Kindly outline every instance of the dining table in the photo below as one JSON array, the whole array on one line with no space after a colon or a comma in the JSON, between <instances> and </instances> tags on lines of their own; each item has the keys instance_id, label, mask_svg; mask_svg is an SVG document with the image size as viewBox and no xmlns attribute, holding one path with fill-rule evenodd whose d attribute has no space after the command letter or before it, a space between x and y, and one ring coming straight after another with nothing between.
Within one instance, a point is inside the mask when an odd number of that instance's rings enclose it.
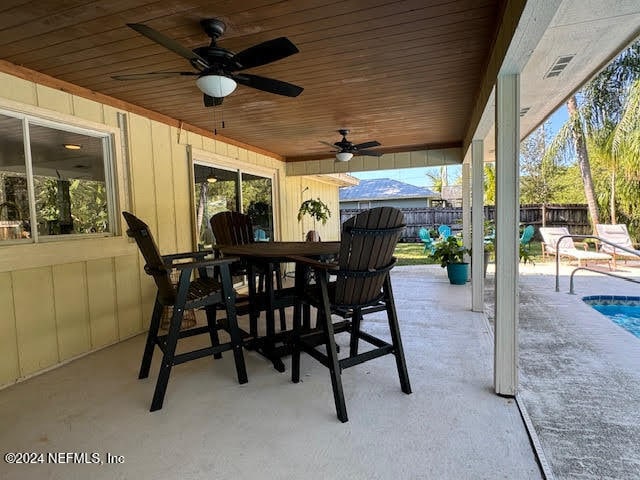
<instances>
[{"instance_id":1,"label":"dining table","mask_svg":"<svg viewBox=\"0 0 640 480\"><path fill-rule=\"evenodd\" d=\"M245 332L246 346L253 349L270 360L276 370L283 372L285 368L281 358L292 350L288 342L292 334L291 330L275 332L275 311L279 309L294 306L298 300L298 292L311 277L305 267L294 259L298 256L322 261L334 258L339 252L341 242L335 241L312 242L308 241L273 241L269 242L259 242L237 245L218 245L214 248L226 256L238 257L247 264L249 315L256 320L262 310L266 314L266 335L262 336L251 335ZM274 272L276 263L296 263L296 278L294 286L275 290L272 281L265 281L265 292L258 292L255 279L257 271ZM303 326L310 327L310 314L307 308L304 317Z\"/></svg>"}]
</instances>

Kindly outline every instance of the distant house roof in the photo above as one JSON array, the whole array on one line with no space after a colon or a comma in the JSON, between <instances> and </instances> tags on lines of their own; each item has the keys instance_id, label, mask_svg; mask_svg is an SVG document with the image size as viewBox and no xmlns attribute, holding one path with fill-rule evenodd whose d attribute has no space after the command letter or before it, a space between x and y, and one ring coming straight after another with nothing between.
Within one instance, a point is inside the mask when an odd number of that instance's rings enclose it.
<instances>
[{"instance_id":1,"label":"distant house roof","mask_svg":"<svg viewBox=\"0 0 640 480\"><path fill-rule=\"evenodd\" d=\"M372 200L414 198L440 198L440 195L427 188L419 187L392 179L384 178L380 179L361 180L359 185L339 188L339 201L349 201Z\"/></svg>"}]
</instances>

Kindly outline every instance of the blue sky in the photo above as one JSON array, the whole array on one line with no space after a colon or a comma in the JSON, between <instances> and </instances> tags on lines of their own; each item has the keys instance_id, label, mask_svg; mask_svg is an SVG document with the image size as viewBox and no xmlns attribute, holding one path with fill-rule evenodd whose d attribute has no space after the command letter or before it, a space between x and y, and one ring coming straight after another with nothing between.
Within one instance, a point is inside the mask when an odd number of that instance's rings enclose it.
<instances>
[{"instance_id":1,"label":"blue sky","mask_svg":"<svg viewBox=\"0 0 640 480\"><path fill-rule=\"evenodd\" d=\"M431 168L423 167L415 168L392 170L384 170L368 172L353 172L350 174L357 178L362 179L390 178L420 187L427 187L431 185L431 180L426 176L427 172L431 172L432 174L439 175L440 167ZM563 103L549 118L551 129L551 136L553 136L557 131L566 121L568 117L566 106ZM447 166L448 176L452 184L461 173L461 166Z\"/></svg>"}]
</instances>

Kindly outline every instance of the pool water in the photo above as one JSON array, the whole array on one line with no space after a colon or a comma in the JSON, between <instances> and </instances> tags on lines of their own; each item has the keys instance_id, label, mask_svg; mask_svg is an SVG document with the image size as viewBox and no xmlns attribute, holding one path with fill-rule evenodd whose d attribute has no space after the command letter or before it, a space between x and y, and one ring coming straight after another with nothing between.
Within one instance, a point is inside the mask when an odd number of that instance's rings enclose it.
<instances>
[{"instance_id":1,"label":"pool water","mask_svg":"<svg viewBox=\"0 0 640 480\"><path fill-rule=\"evenodd\" d=\"M640 297L618 296L591 296L583 298L583 301L604 315L608 317L615 323L640 338Z\"/></svg>"}]
</instances>

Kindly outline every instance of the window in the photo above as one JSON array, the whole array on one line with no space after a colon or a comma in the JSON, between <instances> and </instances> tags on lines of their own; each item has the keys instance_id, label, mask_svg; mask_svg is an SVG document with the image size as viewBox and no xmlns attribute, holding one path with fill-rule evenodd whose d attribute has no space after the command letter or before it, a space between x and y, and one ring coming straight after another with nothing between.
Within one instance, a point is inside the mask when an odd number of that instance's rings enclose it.
<instances>
[{"instance_id":1,"label":"window","mask_svg":"<svg viewBox=\"0 0 640 480\"><path fill-rule=\"evenodd\" d=\"M111 137L107 134L55 123L24 115L0 112L0 242L35 242L86 235L109 235L113 233L114 195L111 153Z\"/></svg>"},{"instance_id":2,"label":"window","mask_svg":"<svg viewBox=\"0 0 640 480\"><path fill-rule=\"evenodd\" d=\"M222 168L216 166L194 162L196 230L196 236L198 240L198 248L203 249L210 248L214 241L213 235L210 227L209 220L215 214L224 211L238 211L250 215L254 229L254 237L256 241L263 241L273 239L274 226L273 221L273 179L266 176L261 176L240 171Z\"/></svg>"}]
</instances>

